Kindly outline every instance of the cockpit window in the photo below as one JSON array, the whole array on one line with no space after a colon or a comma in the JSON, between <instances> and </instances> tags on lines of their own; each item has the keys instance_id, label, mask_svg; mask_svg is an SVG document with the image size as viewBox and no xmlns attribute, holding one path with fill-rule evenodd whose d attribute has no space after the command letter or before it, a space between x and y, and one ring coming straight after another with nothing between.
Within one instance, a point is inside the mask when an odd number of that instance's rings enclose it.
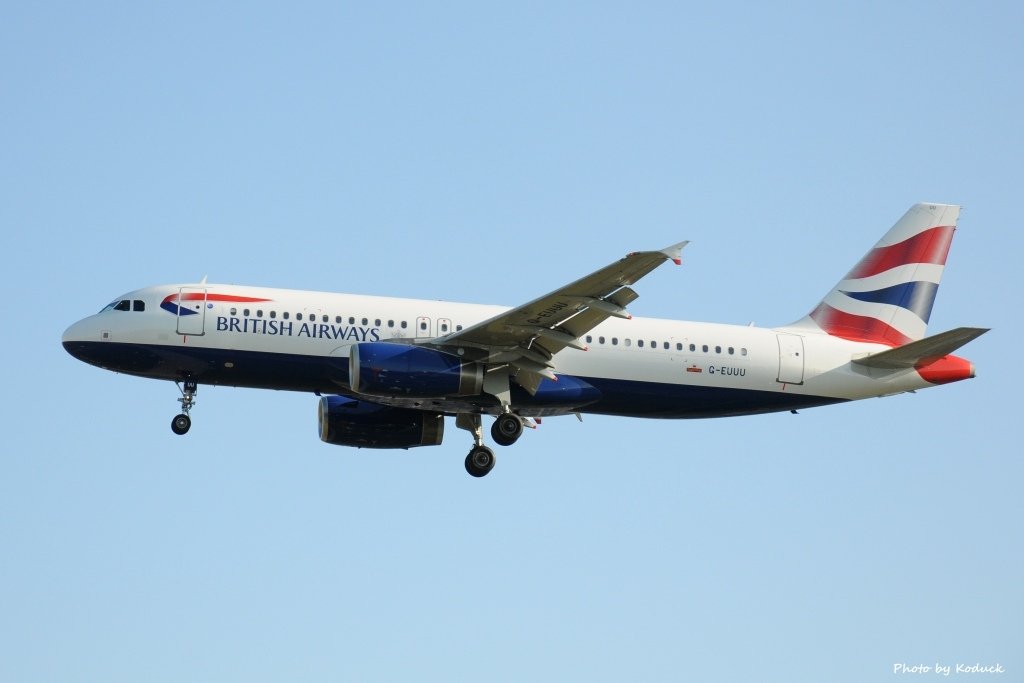
<instances>
[{"instance_id":1,"label":"cockpit window","mask_svg":"<svg viewBox=\"0 0 1024 683\"><path fill-rule=\"evenodd\" d=\"M112 310L123 311L145 311L145 302L141 300L131 300L126 299L122 300L116 300L104 307L100 313Z\"/></svg>"}]
</instances>

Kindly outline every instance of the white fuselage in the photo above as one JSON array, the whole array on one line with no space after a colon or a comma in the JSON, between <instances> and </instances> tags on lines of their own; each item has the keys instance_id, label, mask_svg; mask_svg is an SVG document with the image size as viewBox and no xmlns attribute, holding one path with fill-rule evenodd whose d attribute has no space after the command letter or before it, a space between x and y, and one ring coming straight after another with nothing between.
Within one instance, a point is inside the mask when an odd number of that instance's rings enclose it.
<instances>
[{"instance_id":1,"label":"white fuselage","mask_svg":"<svg viewBox=\"0 0 1024 683\"><path fill-rule=\"evenodd\" d=\"M120 311L114 305L71 326L63 336L66 348L85 361L116 371L169 380L191 377L201 383L331 393L352 393L347 374L348 351L355 343L381 341L424 342L476 324L508 309L499 306L264 288L206 284L155 286L124 295ZM798 328L762 328L637 317L629 320L610 318L585 335L588 351L566 348L551 358L555 373L583 379L599 388L604 398L588 406L532 406L525 395L515 409L524 416L587 412L655 417L706 417L770 412L898 393L931 386L914 370L878 373L850 361L886 348L878 344L858 343ZM439 397L433 402L442 412L498 412L486 402ZM193 289L209 292L209 298L197 301L190 311L176 310L179 293ZM389 405L419 407L422 400L374 398Z\"/></svg>"}]
</instances>

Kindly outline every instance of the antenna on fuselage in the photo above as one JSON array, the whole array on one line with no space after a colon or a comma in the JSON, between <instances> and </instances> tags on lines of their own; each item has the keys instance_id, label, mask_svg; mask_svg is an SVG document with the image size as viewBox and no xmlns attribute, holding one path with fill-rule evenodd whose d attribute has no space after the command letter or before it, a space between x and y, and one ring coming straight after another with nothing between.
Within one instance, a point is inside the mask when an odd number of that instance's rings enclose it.
<instances>
[{"instance_id":1,"label":"antenna on fuselage","mask_svg":"<svg viewBox=\"0 0 1024 683\"><path fill-rule=\"evenodd\" d=\"M199 283L201 285L206 285L207 283L207 275L204 275Z\"/></svg>"}]
</instances>

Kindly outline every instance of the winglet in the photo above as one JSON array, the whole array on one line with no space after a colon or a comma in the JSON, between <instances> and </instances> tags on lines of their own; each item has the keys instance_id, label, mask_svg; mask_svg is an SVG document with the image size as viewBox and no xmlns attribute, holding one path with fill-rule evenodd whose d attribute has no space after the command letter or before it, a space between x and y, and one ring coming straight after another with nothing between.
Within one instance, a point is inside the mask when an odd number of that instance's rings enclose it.
<instances>
[{"instance_id":1,"label":"winglet","mask_svg":"<svg viewBox=\"0 0 1024 683\"><path fill-rule=\"evenodd\" d=\"M679 243L669 246L659 252L663 254L677 265L681 265L682 262L681 257L681 253L683 249L689 243L688 239Z\"/></svg>"}]
</instances>

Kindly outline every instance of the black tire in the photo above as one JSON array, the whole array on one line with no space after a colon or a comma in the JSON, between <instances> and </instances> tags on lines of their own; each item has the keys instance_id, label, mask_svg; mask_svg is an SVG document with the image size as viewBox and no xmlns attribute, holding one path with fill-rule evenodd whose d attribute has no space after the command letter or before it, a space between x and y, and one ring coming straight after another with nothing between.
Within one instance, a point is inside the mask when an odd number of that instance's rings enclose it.
<instances>
[{"instance_id":1,"label":"black tire","mask_svg":"<svg viewBox=\"0 0 1024 683\"><path fill-rule=\"evenodd\" d=\"M493 469L495 462L493 451L485 446L479 446L473 448L467 456L465 462L465 466L467 471L471 476L479 478L485 476Z\"/></svg>"},{"instance_id":2,"label":"black tire","mask_svg":"<svg viewBox=\"0 0 1024 683\"><path fill-rule=\"evenodd\" d=\"M514 415L506 413L498 416L492 426L491 430L492 438L498 445L505 446L509 446L515 443L523 433L523 424L521 419Z\"/></svg>"},{"instance_id":3,"label":"black tire","mask_svg":"<svg viewBox=\"0 0 1024 683\"><path fill-rule=\"evenodd\" d=\"M184 414L178 414L172 421L171 427L173 432L178 435L184 435L189 431L191 424L190 417Z\"/></svg>"}]
</instances>

